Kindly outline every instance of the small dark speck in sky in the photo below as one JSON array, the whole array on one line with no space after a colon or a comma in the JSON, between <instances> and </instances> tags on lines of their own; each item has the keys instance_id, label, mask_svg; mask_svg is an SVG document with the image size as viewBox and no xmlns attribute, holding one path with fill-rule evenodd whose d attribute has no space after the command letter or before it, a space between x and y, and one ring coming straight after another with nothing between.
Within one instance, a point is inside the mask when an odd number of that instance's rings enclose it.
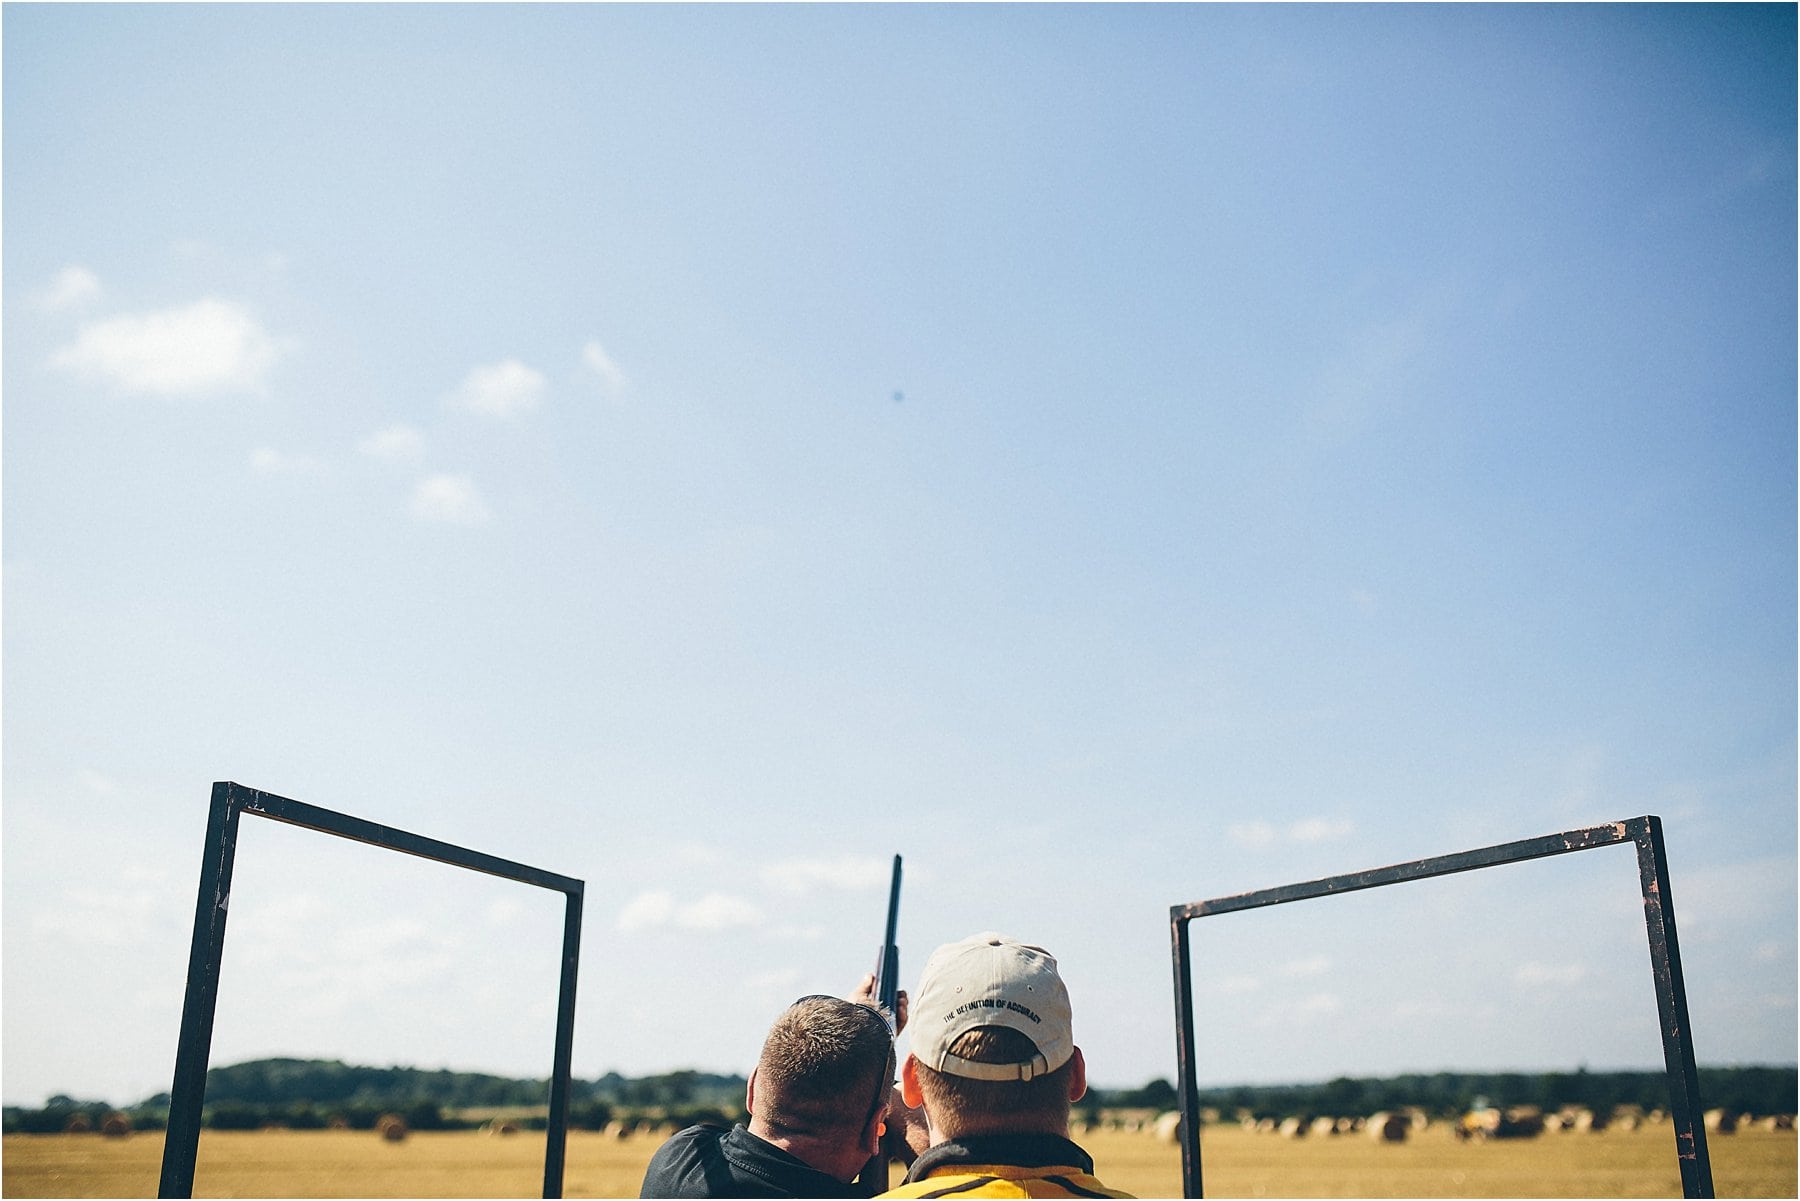
<instances>
[{"instance_id":1,"label":"small dark speck in sky","mask_svg":"<svg viewBox=\"0 0 1800 1201\"><path fill-rule=\"evenodd\" d=\"M892 400L896 403L902 403L905 399L905 393L897 390L892 393Z\"/></svg>"}]
</instances>

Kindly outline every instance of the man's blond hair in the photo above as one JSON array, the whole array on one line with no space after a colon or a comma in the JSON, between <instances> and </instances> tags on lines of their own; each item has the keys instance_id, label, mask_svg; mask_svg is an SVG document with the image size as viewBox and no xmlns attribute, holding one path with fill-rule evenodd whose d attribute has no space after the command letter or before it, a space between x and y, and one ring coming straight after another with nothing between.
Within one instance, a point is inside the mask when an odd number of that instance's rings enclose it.
<instances>
[{"instance_id":1,"label":"man's blond hair","mask_svg":"<svg viewBox=\"0 0 1800 1201\"><path fill-rule=\"evenodd\" d=\"M1015 1132L1066 1132L1070 1113L1070 1080L1073 1058L1054 1071L1025 1080L990 1081L963 1077L939 1071L915 1060L919 1088L933 1125L951 1137L972 1134ZM996 1064L1027 1063L1039 1054L1028 1036L1011 1028L988 1026L968 1030L949 1046L950 1053L971 1061Z\"/></svg>"}]
</instances>

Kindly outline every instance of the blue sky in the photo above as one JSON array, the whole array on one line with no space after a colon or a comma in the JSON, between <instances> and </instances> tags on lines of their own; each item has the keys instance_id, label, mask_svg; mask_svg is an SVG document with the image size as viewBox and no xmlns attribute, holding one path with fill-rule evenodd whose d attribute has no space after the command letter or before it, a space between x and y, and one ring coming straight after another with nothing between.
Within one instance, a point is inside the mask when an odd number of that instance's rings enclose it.
<instances>
[{"instance_id":1,"label":"blue sky","mask_svg":"<svg viewBox=\"0 0 1800 1201\"><path fill-rule=\"evenodd\" d=\"M209 783L232 780L587 880L576 1072L748 1069L769 1018L796 994L849 987L874 957L891 854L908 862L901 935L907 983L934 944L995 928L1061 956L1094 1081L1123 1086L1174 1073L1166 912L1174 904L1656 812L1665 821L1700 1061L1791 1064L1796 1046L1795 14L1790 6L7 6L4 33L4 1062L9 1104L61 1091L125 1102L169 1085ZM1661 1055L1631 852L1617 849L1208 923L1197 935L1203 1084L1461 1068L1657 1067ZM242 837L214 1062L283 1053L535 1075L548 1072L560 909L557 897L252 821Z\"/></svg>"}]
</instances>

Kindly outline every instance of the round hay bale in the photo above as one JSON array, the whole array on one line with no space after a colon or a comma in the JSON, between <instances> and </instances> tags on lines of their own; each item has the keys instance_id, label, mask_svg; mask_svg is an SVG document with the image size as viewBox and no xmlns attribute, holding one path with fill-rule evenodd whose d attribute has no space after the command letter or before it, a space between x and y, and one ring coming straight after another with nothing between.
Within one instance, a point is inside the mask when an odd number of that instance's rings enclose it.
<instances>
[{"instance_id":1,"label":"round hay bale","mask_svg":"<svg viewBox=\"0 0 1800 1201\"><path fill-rule=\"evenodd\" d=\"M69 1116L64 1125L64 1132L79 1134L92 1132L93 1128L92 1120L87 1114L77 1112Z\"/></svg>"},{"instance_id":2,"label":"round hay bale","mask_svg":"<svg viewBox=\"0 0 1800 1201\"><path fill-rule=\"evenodd\" d=\"M1703 1122L1706 1130L1711 1133L1726 1134L1735 1133L1737 1126L1737 1115L1722 1109L1711 1109L1704 1114Z\"/></svg>"},{"instance_id":3,"label":"round hay bale","mask_svg":"<svg viewBox=\"0 0 1800 1201\"><path fill-rule=\"evenodd\" d=\"M1308 1132L1307 1123L1301 1118L1297 1116L1291 1116L1282 1120L1277 1128L1278 1133L1283 1137L1290 1138L1304 1138Z\"/></svg>"},{"instance_id":4,"label":"round hay bale","mask_svg":"<svg viewBox=\"0 0 1800 1201\"><path fill-rule=\"evenodd\" d=\"M1153 1126L1153 1134L1159 1141L1173 1143L1178 1140L1180 1131L1181 1115L1178 1111L1169 1111L1158 1116Z\"/></svg>"},{"instance_id":5,"label":"round hay bale","mask_svg":"<svg viewBox=\"0 0 1800 1201\"><path fill-rule=\"evenodd\" d=\"M1372 1140L1380 1142L1404 1142L1412 1130L1412 1122L1406 1114L1381 1112L1369 1117L1364 1130Z\"/></svg>"},{"instance_id":6,"label":"round hay bale","mask_svg":"<svg viewBox=\"0 0 1800 1201\"><path fill-rule=\"evenodd\" d=\"M402 1141L409 1135L409 1127L402 1116L392 1113L382 1115L377 1121L375 1129L384 1140L392 1142Z\"/></svg>"},{"instance_id":7,"label":"round hay bale","mask_svg":"<svg viewBox=\"0 0 1800 1201\"><path fill-rule=\"evenodd\" d=\"M603 1132L606 1137L622 1141L631 1137L634 1131L634 1125L621 1120L615 1119L607 1124Z\"/></svg>"},{"instance_id":8,"label":"round hay bale","mask_svg":"<svg viewBox=\"0 0 1800 1201\"><path fill-rule=\"evenodd\" d=\"M133 1127L129 1116L121 1112L116 1111L106 1115L101 1125L101 1132L104 1136L114 1138L121 1138L129 1136L132 1132Z\"/></svg>"},{"instance_id":9,"label":"round hay bale","mask_svg":"<svg viewBox=\"0 0 1800 1201\"><path fill-rule=\"evenodd\" d=\"M1309 1125L1308 1133L1313 1136L1333 1136L1338 1133L1335 1118L1324 1116L1316 1117Z\"/></svg>"},{"instance_id":10,"label":"round hay bale","mask_svg":"<svg viewBox=\"0 0 1800 1201\"><path fill-rule=\"evenodd\" d=\"M341 1115L333 1115L326 1121L326 1127L328 1130L339 1131L349 1130L351 1128L348 1119Z\"/></svg>"}]
</instances>

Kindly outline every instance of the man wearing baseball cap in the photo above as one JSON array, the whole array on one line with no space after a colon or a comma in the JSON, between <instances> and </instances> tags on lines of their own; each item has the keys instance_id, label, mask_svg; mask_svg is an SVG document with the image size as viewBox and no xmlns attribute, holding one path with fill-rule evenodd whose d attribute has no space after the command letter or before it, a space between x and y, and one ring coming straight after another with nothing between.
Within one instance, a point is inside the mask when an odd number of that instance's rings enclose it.
<instances>
[{"instance_id":1,"label":"man wearing baseball cap","mask_svg":"<svg viewBox=\"0 0 1800 1201\"><path fill-rule=\"evenodd\" d=\"M903 1098L908 1106L923 1109L930 1145L912 1165L904 1183L884 1196L1129 1197L1094 1178L1092 1158L1068 1137L1069 1107L1086 1092L1086 1063L1073 1041L1070 1002L1053 957L1043 949L986 932L939 948L927 960L910 1013L911 1051L901 1068Z\"/></svg>"}]
</instances>

